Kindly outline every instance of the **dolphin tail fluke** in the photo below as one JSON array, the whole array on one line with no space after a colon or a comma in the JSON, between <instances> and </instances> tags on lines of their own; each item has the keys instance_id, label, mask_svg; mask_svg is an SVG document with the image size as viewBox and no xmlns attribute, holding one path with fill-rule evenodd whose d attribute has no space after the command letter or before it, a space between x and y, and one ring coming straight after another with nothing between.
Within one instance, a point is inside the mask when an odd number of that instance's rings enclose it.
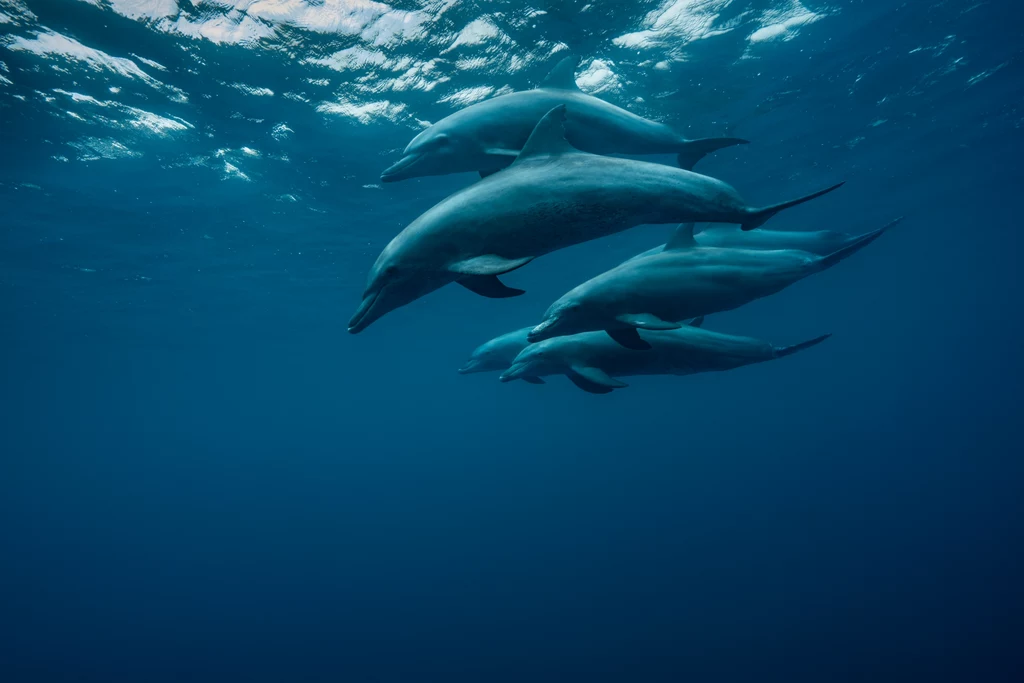
<instances>
[{"instance_id":1,"label":"dolphin tail fluke","mask_svg":"<svg viewBox=\"0 0 1024 683\"><path fill-rule=\"evenodd\" d=\"M838 263L868 245L879 237L890 228L902 221L904 217L899 217L881 228L858 237L845 246L820 259L816 263L819 270L824 270Z\"/></svg>"},{"instance_id":2,"label":"dolphin tail fluke","mask_svg":"<svg viewBox=\"0 0 1024 683\"><path fill-rule=\"evenodd\" d=\"M737 138L726 137L722 138L707 138L687 141L677 157L679 167L686 170L692 170L696 163L707 155L720 149L736 145L749 144L748 140Z\"/></svg>"},{"instance_id":3,"label":"dolphin tail fluke","mask_svg":"<svg viewBox=\"0 0 1024 683\"><path fill-rule=\"evenodd\" d=\"M797 199L759 209L750 209L746 219L741 224L742 230L747 231L754 229L762 225L776 214L784 210L809 201L829 193L837 189L845 183L841 182L832 186Z\"/></svg>"},{"instance_id":4,"label":"dolphin tail fluke","mask_svg":"<svg viewBox=\"0 0 1024 683\"><path fill-rule=\"evenodd\" d=\"M775 348L775 358L779 358L793 354L816 345L826 340L832 335L828 333L807 341L793 345Z\"/></svg>"}]
</instances>

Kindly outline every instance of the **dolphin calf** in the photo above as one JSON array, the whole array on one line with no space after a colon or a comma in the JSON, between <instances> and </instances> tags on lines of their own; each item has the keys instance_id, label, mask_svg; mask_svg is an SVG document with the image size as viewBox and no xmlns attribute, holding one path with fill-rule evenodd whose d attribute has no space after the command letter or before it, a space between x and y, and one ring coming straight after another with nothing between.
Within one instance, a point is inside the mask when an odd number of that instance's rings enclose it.
<instances>
[{"instance_id":1,"label":"dolphin calf","mask_svg":"<svg viewBox=\"0 0 1024 683\"><path fill-rule=\"evenodd\" d=\"M539 88L507 94L471 105L441 120L419 133L405 148L402 158L382 173L381 182L392 182L416 177L473 171L485 176L511 165L542 116L557 105L567 105L566 137L575 148L597 154L622 154L637 155L677 153L679 166L689 169L706 154L722 148L748 142L738 138L715 138L688 140L663 124L645 119L579 90L574 79L575 57L565 57L553 70Z\"/></svg>"},{"instance_id":2,"label":"dolphin calf","mask_svg":"<svg viewBox=\"0 0 1024 683\"><path fill-rule=\"evenodd\" d=\"M461 374L468 374L493 371L503 371L509 367L514 359L529 343L526 338L527 334L533 326L519 329L499 336L477 347L472 353L466 364L457 371Z\"/></svg>"},{"instance_id":3,"label":"dolphin calf","mask_svg":"<svg viewBox=\"0 0 1024 683\"><path fill-rule=\"evenodd\" d=\"M578 387L590 393L604 394L628 385L614 378L641 375L685 375L711 371L721 371L783 357L818 344L828 338L829 333L793 346L778 347L756 339L722 334L685 325L679 329L666 331L645 331L642 336L651 349L644 353L637 353L624 348L602 333L592 332L550 339L526 346L500 378L503 383L517 379L530 380L556 374L564 374Z\"/></svg>"},{"instance_id":4,"label":"dolphin calf","mask_svg":"<svg viewBox=\"0 0 1024 683\"><path fill-rule=\"evenodd\" d=\"M472 353L467 363L458 370L459 374L470 374L494 371L503 371L509 368L520 352L528 345L527 336L532 326L519 329L499 336L477 347ZM691 326L700 327L704 321L704 316L690 320L686 324ZM524 381L536 384L544 384L543 380L535 377L522 377Z\"/></svg>"},{"instance_id":5,"label":"dolphin calf","mask_svg":"<svg viewBox=\"0 0 1024 683\"><path fill-rule=\"evenodd\" d=\"M730 185L712 178L671 166L580 152L567 143L564 133L565 105L558 106L545 115L510 168L456 192L419 216L388 244L373 265L361 303L349 323L349 332L358 333L388 312L409 303L453 281L478 294L498 299L525 293L505 286L497 277L552 251L615 233L637 225L690 221L741 223L746 228L756 228L780 211L833 191L839 184L790 201L761 208L750 207Z\"/></svg>"},{"instance_id":6,"label":"dolphin calf","mask_svg":"<svg viewBox=\"0 0 1024 683\"><path fill-rule=\"evenodd\" d=\"M825 257L798 250L754 250L697 246L690 224L681 225L663 251L628 261L576 287L550 306L543 321L528 334L528 341L533 343L554 337L604 329L619 344L634 350L647 350L651 346L638 334L638 330L665 330L679 328L679 320L733 309L757 299L773 294L810 275L829 268L872 242L900 219L861 237Z\"/></svg>"}]
</instances>

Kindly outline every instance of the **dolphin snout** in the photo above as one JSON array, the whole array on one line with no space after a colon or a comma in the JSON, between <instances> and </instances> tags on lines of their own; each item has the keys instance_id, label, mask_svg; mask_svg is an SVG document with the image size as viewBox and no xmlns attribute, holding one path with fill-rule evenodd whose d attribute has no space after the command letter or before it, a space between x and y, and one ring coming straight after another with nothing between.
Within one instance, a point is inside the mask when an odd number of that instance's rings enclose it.
<instances>
[{"instance_id":1,"label":"dolphin snout","mask_svg":"<svg viewBox=\"0 0 1024 683\"><path fill-rule=\"evenodd\" d=\"M354 334L359 333L375 320L370 314L374 307L382 290L367 293L349 322L348 327L348 332Z\"/></svg>"},{"instance_id":2,"label":"dolphin snout","mask_svg":"<svg viewBox=\"0 0 1024 683\"><path fill-rule=\"evenodd\" d=\"M404 173L422 157L422 154L408 154L383 171L380 177L381 182L392 182L402 180L411 176Z\"/></svg>"},{"instance_id":3,"label":"dolphin snout","mask_svg":"<svg viewBox=\"0 0 1024 683\"><path fill-rule=\"evenodd\" d=\"M531 364L527 361L515 363L500 375L499 380L500 382L505 383L519 379L527 374L527 371Z\"/></svg>"},{"instance_id":4,"label":"dolphin snout","mask_svg":"<svg viewBox=\"0 0 1024 683\"><path fill-rule=\"evenodd\" d=\"M481 362L476 359L471 359L464 365L458 369L458 374L471 374L480 370Z\"/></svg>"}]
</instances>

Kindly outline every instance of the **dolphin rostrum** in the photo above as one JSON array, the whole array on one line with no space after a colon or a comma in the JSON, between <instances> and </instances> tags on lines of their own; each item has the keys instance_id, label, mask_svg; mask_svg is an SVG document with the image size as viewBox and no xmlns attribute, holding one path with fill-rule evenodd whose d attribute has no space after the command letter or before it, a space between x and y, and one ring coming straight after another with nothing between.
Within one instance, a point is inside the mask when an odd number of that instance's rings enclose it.
<instances>
[{"instance_id":1,"label":"dolphin rostrum","mask_svg":"<svg viewBox=\"0 0 1024 683\"><path fill-rule=\"evenodd\" d=\"M637 225L693 221L737 223L753 229L781 211L833 191L842 183L794 200L761 208L750 207L732 187L722 181L671 166L580 152L569 145L564 136L565 105L559 105L543 117L510 169L484 179L449 196L417 218L386 246L371 269L362 302L349 322L349 331L357 334L381 316L453 281L485 297L502 298L524 293L501 284L498 277L552 251L622 231Z\"/></svg>"},{"instance_id":2,"label":"dolphin rostrum","mask_svg":"<svg viewBox=\"0 0 1024 683\"><path fill-rule=\"evenodd\" d=\"M637 330L665 330L679 328L679 320L733 309L757 299L773 294L810 275L829 268L869 244L898 220L862 236L827 256L821 256L798 250L755 250L698 246L694 240L691 224L682 224L662 251L629 260L574 288L549 307L544 320L527 335L530 342L589 331L604 330L621 345L634 350L647 350L650 345L640 337Z\"/></svg>"},{"instance_id":3,"label":"dolphin rostrum","mask_svg":"<svg viewBox=\"0 0 1024 683\"><path fill-rule=\"evenodd\" d=\"M532 327L525 327L499 336L477 347L472 353L466 364L458 370L459 374L468 374L493 371L503 371L509 367L515 358L528 344L526 337Z\"/></svg>"},{"instance_id":4,"label":"dolphin rostrum","mask_svg":"<svg viewBox=\"0 0 1024 683\"><path fill-rule=\"evenodd\" d=\"M590 332L550 339L526 346L500 378L503 383L518 379L536 380L549 375L564 374L579 388L590 393L605 394L628 385L615 378L642 375L686 375L712 371L721 371L783 357L818 344L828 338L829 333L793 346L778 347L755 339L722 334L687 325L675 330L643 332L643 339L651 348L642 354L624 348L602 333Z\"/></svg>"},{"instance_id":5,"label":"dolphin rostrum","mask_svg":"<svg viewBox=\"0 0 1024 683\"><path fill-rule=\"evenodd\" d=\"M638 116L579 90L574 79L575 57L565 57L558 64L539 88L507 94L474 104L444 118L418 134L405 148L402 158L382 173L381 181L389 182L424 176L473 171L485 176L510 165L543 115L559 104L567 105L566 137L575 148L597 154L621 154L636 155L676 153L679 166L689 169L706 154L722 148L748 142L738 138L714 138L687 140L667 126Z\"/></svg>"}]
</instances>

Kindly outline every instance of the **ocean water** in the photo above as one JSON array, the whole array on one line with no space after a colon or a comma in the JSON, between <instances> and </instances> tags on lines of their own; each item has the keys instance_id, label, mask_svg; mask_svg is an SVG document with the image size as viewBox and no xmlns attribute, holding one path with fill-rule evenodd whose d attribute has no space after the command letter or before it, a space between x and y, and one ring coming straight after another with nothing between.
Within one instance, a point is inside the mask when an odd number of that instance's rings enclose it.
<instances>
[{"instance_id":1,"label":"ocean water","mask_svg":"<svg viewBox=\"0 0 1024 683\"><path fill-rule=\"evenodd\" d=\"M681 0L509 2L494 0L0 0L0 681L33 681L368 681L1016 681L1024 670L1024 464L1021 431L1021 161L1024 144L1024 11L1012 0ZM838 192L778 215L764 229L868 231L902 214L904 222L851 259L767 299L707 319L706 328L788 344L831 332L828 342L792 357L723 373L629 379L629 388L604 396L587 395L557 376L542 387L455 372L478 343L539 320L548 305L571 287L666 239L671 226L645 226L557 252L503 278L526 296L491 301L450 285L386 316L358 336L345 332L377 254L410 220L477 177L463 173L381 185L379 176L420 128L476 101L537 85L561 55L577 54L581 89L694 137L734 135L753 143L715 153L699 166L762 205L846 180Z\"/></svg>"}]
</instances>

